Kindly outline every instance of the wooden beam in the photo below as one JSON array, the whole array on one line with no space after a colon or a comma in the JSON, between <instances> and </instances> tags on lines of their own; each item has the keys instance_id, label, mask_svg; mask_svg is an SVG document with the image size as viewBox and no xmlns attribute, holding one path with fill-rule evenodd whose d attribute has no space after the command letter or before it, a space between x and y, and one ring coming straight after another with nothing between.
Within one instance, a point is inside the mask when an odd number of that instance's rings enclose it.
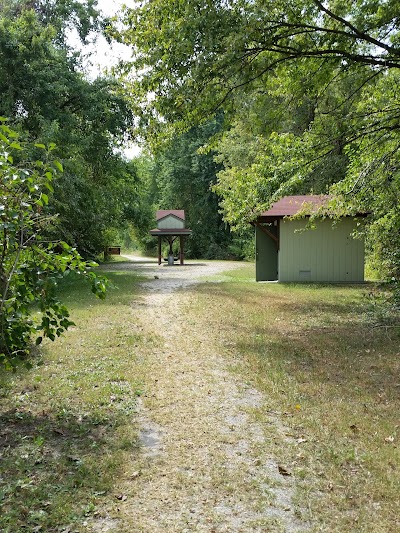
<instances>
[{"instance_id":1,"label":"wooden beam","mask_svg":"<svg viewBox=\"0 0 400 533\"><path fill-rule=\"evenodd\" d=\"M257 222L255 222L254 225L262 231L268 236L275 242L278 249L279 249L279 238L271 232L264 226Z\"/></svg>"},{"instance_id":2,"label":"wooden beam","mask_svg":"<svg viewBox=\"0 0 400 533\"><path fill-rule=\"evenodd\" d=\"M161 236L158 236L158 263L160 266L162 261L161 252Z\"/></svg>"},{"instance_id":3,"label":"wooden beam","mask_svg":"<svg viewBox=\"0 0 400 533\"><path fill-rule=\"evenodd\" d=\"M184 236L180 236L180 265L183 265L184 263Z\"/></svg>"}]
</instances>

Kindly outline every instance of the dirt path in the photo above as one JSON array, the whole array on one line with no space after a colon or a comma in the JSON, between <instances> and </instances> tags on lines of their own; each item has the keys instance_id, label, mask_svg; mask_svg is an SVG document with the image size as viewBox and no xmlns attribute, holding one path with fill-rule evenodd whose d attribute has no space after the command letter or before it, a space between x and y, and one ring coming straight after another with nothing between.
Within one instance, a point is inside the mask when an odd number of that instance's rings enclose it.
<instances>
[{"instance_id":1,"label":"dirt path","mask_svg":"<svg viewBox=\"0 0 400 533\"><path fill-rule=\"evenodd\" d=\"M143 294L133 305L133 313L149 335L157 335L157 347L146 356L148 394L140 401L138 417L141 452L135 454L132 464L127 466L126 479L120 487L121 501L115 515L93 524L93 531L166 533L173 532L291 532L309 531L307 525L298 519L293 500L296 480L279 472L279 465L269 454L262 426L255 417L255 411L262 407L265 399L258 391L241 382L240 377L229 370L230 361L219 354L216 333L198 327L185 311L197 301L194 285L203 279L241 266L237 263L217 262L191 263L186 266L164 267L131 257L133 268L152 278L142 284ZM275 419L277 433L283 430Z\"/></svg>"}]
</instances>

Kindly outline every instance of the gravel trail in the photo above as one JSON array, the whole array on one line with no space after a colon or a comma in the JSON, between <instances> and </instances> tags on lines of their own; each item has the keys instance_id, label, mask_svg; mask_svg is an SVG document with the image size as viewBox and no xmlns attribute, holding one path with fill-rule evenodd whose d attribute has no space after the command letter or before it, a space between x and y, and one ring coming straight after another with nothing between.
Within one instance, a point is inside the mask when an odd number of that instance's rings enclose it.
<instances>
[{"instance_id":1,"label":"gravel trail","mask_svg":"<svg viewBox=\"0 0 400 533\"><path fill-rule=\"evenodd\" d=\"M300 519L293 502L296 481L293 477L283 475L276 460L270 456L262 427L253 413L263 406L265 399L261 393L242 382L239 376L229 369L230 361L219 353L216 332L204 330L184 311L196 302L195 284L241 266L238 262L190 262L184 266L161 266L133 256L127 256L132 263L115 263L115 269L133 268L150 279L142 283L142 294L132 304L133 313L149 335L157 335L156 347L146 355L148 394L140 400L137 419L141 451L133 456L132 465L127 465L126 478L119 490L123 496L116 515L103 518L91 526L94 532L142 532L151 533L196 532L223 533L279 532L290 533L309 531L308 525ZM271 419L278 433L283 433L279 419Z\"/></svg>"}]
</instances>

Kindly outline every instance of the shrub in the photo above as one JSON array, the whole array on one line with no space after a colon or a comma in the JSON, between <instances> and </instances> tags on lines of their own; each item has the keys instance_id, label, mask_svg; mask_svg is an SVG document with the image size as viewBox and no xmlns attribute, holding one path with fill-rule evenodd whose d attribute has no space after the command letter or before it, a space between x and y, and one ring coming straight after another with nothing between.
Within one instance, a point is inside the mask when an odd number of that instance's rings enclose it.
<instances>
[{"instance_id":1,"label":"shrub","mask_svg":"<svg viewBox=\"0 0 400 533\"><path fill-rule=\"evenodd\" d=\"M85 276L91 283L93 292L101 298L105 296L107 280L96 275L91 269L97 264L84 261L77 251L64 242L44 240L43 234L54 218L46 213L49 200L53 191L52 181L57 172L63 172L61 163L51 158L55 145L20 143L18 134L8 126L5 119L0 118L0 244L0 363L8 369L15 368L19 361L23 361L29 366L27 359L32 343L40 344L44 336L54 340L72 324L68 310L57 297L57 285L59 281L73 271ZM45 156L45 160L34 157L39 149Z\"/></svg>"}]
</instances>

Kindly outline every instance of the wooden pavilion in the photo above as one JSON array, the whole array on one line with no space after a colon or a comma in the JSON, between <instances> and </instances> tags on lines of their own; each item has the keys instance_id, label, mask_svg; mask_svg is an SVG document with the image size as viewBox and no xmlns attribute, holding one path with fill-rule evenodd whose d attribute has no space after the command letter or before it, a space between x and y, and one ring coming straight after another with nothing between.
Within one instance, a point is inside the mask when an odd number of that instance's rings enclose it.
<instances>
[{"instance_id":1,"label":"wooden pavilion","mask_svg":"<svg viewBox=\"0 0 400 533\"><path fill-rule=\"evenodd\" d=\"M162 241L165 240L169 243L168 264L173 264L173 243L179 238L179 254L180 264L184 265L184 249L185 237L192 235L192 230L185 228L185 214L184 210L158 210L156 213L157 228L150 230L150 234L158 238L158 264L160 265L162 261Z\"/></svg>"}]
</instances>

